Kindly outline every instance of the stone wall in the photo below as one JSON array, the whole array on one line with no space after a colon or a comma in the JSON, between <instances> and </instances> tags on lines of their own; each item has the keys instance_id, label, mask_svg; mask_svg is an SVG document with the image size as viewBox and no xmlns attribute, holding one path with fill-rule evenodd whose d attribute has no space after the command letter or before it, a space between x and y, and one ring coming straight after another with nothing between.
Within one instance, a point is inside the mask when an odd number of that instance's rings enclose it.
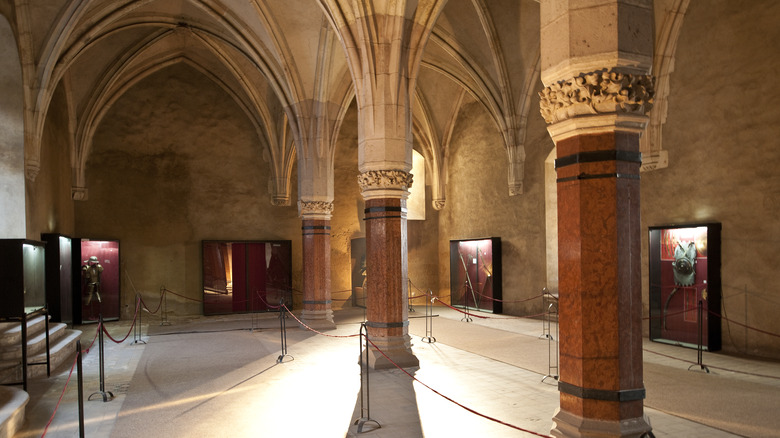
<instances>
[{"instance_id":1,"label":"stone wall","mask_svg":"<svg viewBox=\"0 0 780 438\"><path fill-rule=\"evenodd\" d=\"M780 109L775 103L780 97L774 79L780 69L780 49L776 42L780 37L780 5L772 1L723 1L692 2L685 16L676 54L675 69L671 76L668 118L663 133L663 147L669 154L669 168L642 174L641 212L643 228L643 285L646 310L648 293L647 264L647 226L712 222L722 222L722 251L723 315L733 321L776 334L780 333L780 324L776 316L780 310L780 274L776 266L780 257L780 181L776 169L780 156L778 144ZM722 327L723 349L727 351L780 358L780 338L724 321Z\"/></svg>"},{"instance_id":2,"label":"stone wall","mask_svg":"<svg viewBox=\"0 0 780 438\"><path fill-rule=\"evenodd\" d=\"M106 115L95 136L94 146L87 165L88 200L76 203L77 235L83 238L120 240L123 317L132 318L134 292L127 277L144 297L156 297L162 285L190 299L169 296L168 307L175 314L201 314L202 280L201 240L292 240L293 256L293 288L301 290L301 225L296 206L274 207L268 192L270 170L263 158L261 141L247 117L224 91L203 75L184 65L176 65L148 77L127 92ZM297 200L297 190L293 190L293 198Z\"/></svg>"}]
</instances>

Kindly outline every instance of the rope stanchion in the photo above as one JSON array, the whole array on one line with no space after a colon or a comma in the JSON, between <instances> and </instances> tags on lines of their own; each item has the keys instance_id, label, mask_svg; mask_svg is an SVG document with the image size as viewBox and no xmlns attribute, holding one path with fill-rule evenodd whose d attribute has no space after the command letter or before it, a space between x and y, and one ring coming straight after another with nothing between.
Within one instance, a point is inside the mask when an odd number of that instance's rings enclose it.
<instances>
[{"instance_id":1,"label":"rope stanchion","mask_svg":"<svg viewBox=\"0 0 780 438\"><path fill-rule=\"evenodd\" d=\"M141 298L139 294L136 294L136 301L137 299L136 307L136 311L137 325L134 320L133 329L133 344L137 344L141 343L146 344L146 343L142 338L142 313L140 312L141 302Z\"/></svg>"},{"instance_id":2,"label":"rope stanchion","mask_svg":"<svg viewBox=\"0 0 780 438\"><path fill-rule=\"evenodd\" d=\"M708 373L710 373L709 367L703 364L703 325L702 321L703 313L703 304L702 300L698 300L697 317L698 332L697 347L697 363L688 367L689 372L693 367L698 365L700 368L700 370L704 370Z\"/></svg>"},{"instance_id":3,"label":"rope stanchion","mask_svg":"<svg viewBox=\"0 0 780 438\"><path fill-rule=\"evenodd\" d=\"M544 320L546 321L546 337L548 341L548 374L544 376L541 380L542 383L548 378L552 378L557 381L559 378L559 345L557 340L559 332L558 331L557 317L558 313L558 305L557 298L550 294L550 297L555 299L549 303L547 310L547 314ZM552 334L552 318L554 314L556 318L555 335ZM543 291L547 292L546 287Z\"/></svg>"},{"instance_id":4,"label":"rope stanchion","mask_svg":"<svg viewBox=\"0 0 780 438\"><path fill-rule=\"evenodd\" d=\"M369 423L375 424L375 427L370 430L375 430L382 427L379 422L371 418L370 413L370 398L369 371L370 367L368 366L369 356L369 348L368 343L370 342L368 338L366 323L361 323L359 336L360 338L360 375L361 379L360 392L361 413L359 418L355 420L354 424L358 426L357 433L363 433L364 426ZM363 342L364 337L366 342Z\"/></svg>"},{"instance_id":5,"label":"rope stanchion","mask_svg":"<svg viewBox=\"0 0 780 438\"><path fill-rule=\"evenodd\" d=\"M160 326L168 326L172 324L168 321L167 308L167 293L168 291L163 284L160 290L160 295L161 315L161 319Z\"/></svg>"},{"instance_id":6,"label":"rope stanchion","mask_svg":"<svg viewBox=\"0 0 780 438\"><path fill-rule=\"evenodd\" d=\"M104 357L103 324L102 313L99 316L99 325L98 329L99 345L99 391L92 393L87 400L91 400L93 396L98 395L102 397L104 403L114 398L114 394L109 391L105 391Z\"/></svg>"},{"instance_id":7,"label":"rope stanchion","mask_svg":"<svg viewBox=\"0 0 780 438\"><path fill-rule=\"evenodd\" d=\"M289 356L293 360L295 358L287 353L287 347L286 324L286 310L287 308L284 304L284 298L282 298L279 305L280 311L279 315L280 325L281 347L281 353L277 359L277 363L283 363L285 358Z\"/></svg>"},{"instance_id":8,"label":"rope stanchion","mask_svg":"<svg viewBox=\"0 0 780 438\"><path fill-rule=\"evenodd\" d=\"M426 299L425 304L425 313L426 331L425 335L421 340L427 343L436 343L436 338L432 334L432 321L433 317L432 312L432 304L434 300L433 294L431 290L428 290L428 294L431 299Z\"/></svg>"},{"instance_id":9,"label":"rope stanchion","mask_svg":"<svg viewBox=\"0 0 780 438\"><path fill-rule=\"evenodd\" d=\"M551 436L538 433L497 419L486 415L457 402L449 397L441 393L418 379L395 362L366 336L366 342L372 346L377 351L385 357L392 364L412 379L441 397L466 410L474 414L486 419L529 434L546 438L552 438Z\"/></svg>"}]
</instances>

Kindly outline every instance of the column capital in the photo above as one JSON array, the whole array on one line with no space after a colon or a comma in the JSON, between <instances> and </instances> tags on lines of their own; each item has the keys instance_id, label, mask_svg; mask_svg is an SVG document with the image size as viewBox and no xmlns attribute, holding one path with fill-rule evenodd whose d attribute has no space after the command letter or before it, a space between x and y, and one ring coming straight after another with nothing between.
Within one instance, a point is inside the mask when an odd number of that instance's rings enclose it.
<instances>
[{"instance_id":1,"label":"column capital","mask_svg":"<svg viewBox=\"0 0 780 438\"><path fill-rule=\"evenodd\" d=\"M555 142L574 135L621 131L641 133L647 124L648 119L645 114L652 108L654 92L654 81L652 75L627 73L614 70L605 69L597 72L584 73L570 79L562 80L552 84L539 93L541 114L549 125L548 130Z\"/></svg>"},{"instance_id":2,"label":"column capital","mask_svg":"<svg viewBox=\"0 0 780 438\"><path fill-rule=\"evenodd\" d=\"M312 200L299 200L298 203L299 215L305 220L329 220L331 219L334 206L332 201Z\"/></svg>"},{"instance_id":3,"label":"column capital","mask_svg":"<svg viewBox=\"0 0 780 438\"><path fill-rule=\"evenodd\" d=\"M383 198L397 198L406 199L413 182L413 175L409 172L402 170L372 170L361 173L358 177L358 183L365 200Z\"/></svg>"}]
</instances>

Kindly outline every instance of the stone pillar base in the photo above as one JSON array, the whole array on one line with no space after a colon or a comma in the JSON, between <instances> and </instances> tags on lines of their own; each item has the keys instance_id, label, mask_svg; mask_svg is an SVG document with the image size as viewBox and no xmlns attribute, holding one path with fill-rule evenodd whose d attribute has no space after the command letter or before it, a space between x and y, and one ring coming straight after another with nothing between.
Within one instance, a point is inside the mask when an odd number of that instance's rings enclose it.
<instances>
[{"instance_id":1,"label":"stone pillar base","mask_svg":"<svg viewBox=\"0 0 780 438\"><path fill-rule=\"evenodd\" d=\"M584 418L574 414L558 409L553 418L553 427L551 431L551 435L558 438L581 437L598 438L625 437L638 438L649 437L652 429L649 422L649 419L645 416L617 421L607 421Z\"/></svg>"},{"instance_id":2,"label":"stone pillar base","mask_svg":"<svg viewBox=\"0 0 780 438\"><path fill-rule=\"evenodd\" d=\"M369 344L368 361L368 366L374 369L390 369L396 367L385 355L387 355L394 363L403 368L415 367L419 366L419 360L413 353L411 349L411 339L409 335L386 337L370 337L370 339L382 352L376 350L373 345ZM363 359L365 352L361 356L361 361Z\"/></svg>"},{"instance_id":3,"label":"stone pillar base","mask_svg":"<svg viewBox=\"0 0 780 438\"><path fill-rule=\"evenodd\" d=\"M309 327L316 330L331 330L337 327L334 321L332 309L322 310L313 310L303 309L301 316L301 320ZM305 326L300 328L305 329Z\"/></svg>"}]
</instances>

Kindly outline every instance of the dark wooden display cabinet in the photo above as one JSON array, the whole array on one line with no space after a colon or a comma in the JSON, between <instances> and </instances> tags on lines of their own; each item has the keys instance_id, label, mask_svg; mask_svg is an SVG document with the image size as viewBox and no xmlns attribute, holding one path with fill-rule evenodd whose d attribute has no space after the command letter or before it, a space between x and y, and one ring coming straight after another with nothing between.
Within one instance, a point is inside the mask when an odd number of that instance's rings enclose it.
<instances>
[{"instance_id":1,"label":"dark wooden display cabinet","mask_svg":"<svg viewBox=\"0 0 780 438\"><path fill-rule=\"evenodd\" d=\"M43 242L23 239L1 239L0 244L0 290L0 322L19 322L21 334L21 351L22 381L14 384L21 384L27 391L27 365L47 365L47 376L50 371L49 333L45 283L45 247ZM40 315L43 316L45 323L46 361L38 363L29 363L27 351L27 321Z\"/></svg>"},{"instance_id":2,"label":"dark wooden display cabinet","mask_svg":"<svg viewBox=\"0 0 780 438\"><path fill-rule=\"evenodd\" d=\"M487 312L502 313L502 278L501 255L501 240L497 237L480 239L450 240L450 246L451 302L453 306L474 309Z\"/></svg>"}]
</instances>

